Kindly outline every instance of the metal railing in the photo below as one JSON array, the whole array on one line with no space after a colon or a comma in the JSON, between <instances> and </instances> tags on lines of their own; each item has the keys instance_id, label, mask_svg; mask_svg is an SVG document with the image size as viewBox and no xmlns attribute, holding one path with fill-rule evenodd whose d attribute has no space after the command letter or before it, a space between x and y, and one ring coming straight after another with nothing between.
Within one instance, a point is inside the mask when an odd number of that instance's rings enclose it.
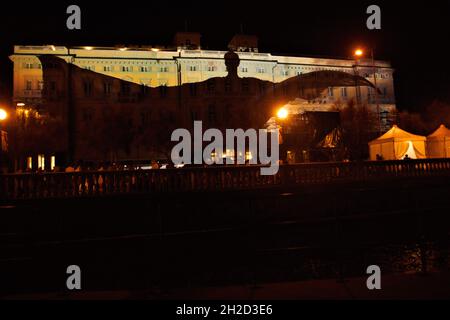
<instances>
[{"instance_id":1,"label":"metal railing","mask_svg":"<svg viewBox=\"0 0 450 320\"><path fill-rule=\"evenodd\" d=\"M276 175L260 175L260 166L225 166L198 168L110 171L65 172L55 173L20 173L0 175L0 200L80 197L99 196L122 194L199 191L218 191L297 186L319 184L329 184L339 182L356 182L397 178L414 178L440 176L450 176L450 159L427 159L423 160L316 163L288 165L281 165Z\"/></svg>"}]
</instances>

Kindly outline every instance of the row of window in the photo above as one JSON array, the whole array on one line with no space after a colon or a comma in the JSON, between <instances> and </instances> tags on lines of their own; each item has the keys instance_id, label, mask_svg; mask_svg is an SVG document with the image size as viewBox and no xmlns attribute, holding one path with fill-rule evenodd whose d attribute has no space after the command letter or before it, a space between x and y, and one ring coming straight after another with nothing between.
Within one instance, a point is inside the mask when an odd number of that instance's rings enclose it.
<instances>
[{"instance_id":1,"label":"row of window","mask_svg":"<svg viewBox=\"0 0 450 320\"><path fill-rule=\"evenodd\" d=\"M24 63L23 66L24 69L42 69L42 64L40 63ZM44 66L46 69L50 69L57 68L57 64L55 63L51 63L49 62L44 65Z\"/></svg>"},{"instance_id":2,"label":"row of window","mask_svg":"<svg viewBox=\"0 0 450 320\"><path fill-rule=\"evenodd\" d=\"M340 96L344 98L346 98L348 95L347 89L346 87L342 87L341 89L340 87ZM367 95L368 98L371 98L375 96L375 93L373 89L372 88L368 88ZM382 87L381 90L381 96L386 97L388 92L386 87ZM328 89L328 96L333 97L334 95L334 88L330 87ZM361 91L359 87L359 90L356 90L356 94L359 99L361 96Z\"/></svg>"},{"instance_id":3,"label":"row of window","mask_svg":"<svg viewBox=\"0 0 450 320\"><path fill-rule=\"evenodd\" d=\"M150 72L154 71L163 72L169 72L169 67L165 66L158 67L155 71L151 66L141 66L136 69L132 66L120 66L119 71L124 72L135 72L133 71L142 72ZM186 70L190 72L196 72L201 70L200 66L194 65L186 66ZM211 72L215 72L219 71L218 66L212 65L204 67L204 71ZM267 73L267 68L265 67L257 66L254 71L258 74L262 74ZM116 70L113 66L109 65L105 65L103 68L103 72L112 72ZM289 76L290 72L287 68L280 71L280 76ZM249 73L249 68L245 66L240 68L241 73ZM85 66L84 69L92 71L96 71L94 66ZM320 68L312 68L313 71L325 70L326 69ZM303 72L296 70L294 74L299 76Z\"/></svg>"},{"instance_id":4,"label":"row of window","mask_svg":"<svg viewBox=\"0 0 450 320\"><path fill-rule=\"evenodd\" d=\"M30 69L42 69L42 65L40 64L25 63L23 68ZM148 66L139 66L136 71L139 72L151 72L153 71L152 67ZM120 66L120 69L117 71L126 72L134 72L135 70L133 66ZM200 71L199 66L194 65L186 66L186 70L193 72ZM267 68L258 66L254 71L258 74L262 74L267 73ZM114 66L106 65L102 68L104 72L112 72L116 70ZM159 66L156 71L162 73L169 72L169 66ZM218 66L206 66L205 71L210 72L214 72L219 71ZM380 79L389 79L390 75L387 73L376 74ZM328 70L323 68L304 67L305 70L317 71L322 70ZM289 70L284 69L280 71L280 76L289 76L290 74ZM92 71L96 71L95 66L85 66L84 69ZM248 73L249 71L248 67L241 67L240 70L243 73ZM299 75L303 73L299 70L295 71L295 75ZM369 74L365 74L365 77L368 78L373 77Z\"/></svg>"},{"instance_id":5,"label":"row of window","mask_svg":"<svg viewBox=\"0 0 450 320\"><path fill-rule=\"evenodd\" d=\"M37 80L35 88L33 85L33 81L31 80L26 80L25 83L25 90L43 90L44 88L44 81L38 81ZM56 90L56 82L54 81L48 81L46 86L48 89L53 91Z\"/></svg>"},{"instance_id":6,"label":"row of window","mask_svg":"<svg viewBox=\"0 0 450 320\"><path fill-rule=\"evenodd\" d=\"M33 170L33 163L37 164L37 169L40 170L46 170L46 164L48 164L50 170L54 170L54 169L56 165L56 157L54 156L53 155L46 159L46 156L43 154L39 154L38 153L37 158L35 163L33 157L30 156L26 158L26 169L29 170Z\"/></svg>"},{"instance_id":7,"label":"row of window","mask_svg":"<svg viewBox=\"0 0 450 320\"><path fill-rule=\"evenodd\" d=\"M117 71L124 72L133 72L136 70L138 72L151 72L152 68L148 66L141 66L136 69L132 66L120 66L119 70ZM106 65L102 67L103 72L112 72L116 70L114 66L108 65ZM163 73L169 72L169 68L166 66L160 66L157 71ZM95 66L85 66L84 69L87 70L92 71L96 71Z\"/></svg>"},{"instance_id":8,"label":"row of window","mask_svg":"<svg viewBox=\"0 0 450 320\"><path fill-rule=\"evenodd\" d=\"M83 83L83 91L85 96L88 97L92 95L93 91L94 84L93 80L84 80ZM120 96L128 96L131 92L131 83L125 81L120 83ZM103 91L104 95L110 95L113 90L113 83L110 81L103 81ZM211 79L206 82L206 92L210 94L214 93L216 89L216 85L215 80ZM189 83L189 91L191 96L197 96L198 88L198 83ZM160 96L164 97L167 93L167 83L163 83L158 87L160 92ZM242 92L249 92L249 83L247 79L243 79L241 88ZM141 94L148 94L150 87L142 82L141 87ZM224 84L225 92L231 92L231 84L228 80ZM266 88L265 84L261 83L259 87L261 93L263 93Z\"/></svg>"}]
</instances>

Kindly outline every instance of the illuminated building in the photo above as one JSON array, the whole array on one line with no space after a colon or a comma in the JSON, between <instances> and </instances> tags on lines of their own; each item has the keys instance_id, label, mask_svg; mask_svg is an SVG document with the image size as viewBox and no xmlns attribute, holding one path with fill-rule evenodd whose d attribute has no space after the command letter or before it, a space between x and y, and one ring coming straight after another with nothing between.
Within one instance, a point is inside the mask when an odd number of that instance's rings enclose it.
<instances>
[{"instance_id":1,"label":"illuminated building","mask_svg":"<svg viewBox=\"0 0 450 320\"><path fill-rule=\"evenodd\" d=\"M229 117L224 110L232 110L227 105L238 104L242 95L251 94L256 95L264 91L272 83L279 83L296 76L322 70L341 71L351 74L358 74L371 81L374 69L369 60L337 59L285 56L259 52L256 37L240 35L234 37L228 46L236 50L240 61L236 75L241 79L259 79L258 89L251 87L255 81L242 81L239 90L225 80L223 84L208 82L209 79L224 79L227 75L224 57L226 51L201 50L200 35L196 33L177 33L174 47L151 47L121 46L104 48L95 46L65 47L51 45L47 46L15 46L11 59L14 63L14 103L26 104L17 110L23 117L31 111L45 119L59 119L67 128L54 131L51 135L61 140L46 144L47 150L32 150L36 155L46 154L48 159L56 153L63 154L67 152L67 141L73 140L76 151L72 159L98 160L103 159L135 159L160 157L143 144L136 141L123 143L133 145L131 149L111 155L100 156L96 150L88 150L91 138L100 136L92 128L114 116L109 109L120 108L133 111L131 115L124 113L118 117L128 121L121 126L134 127L133 140L150 126L160 122L172 123L173 114L182 114L184 125L194 119L203 118L210 120L210 124L220 127ZM374 111L377 101L383 113L395 110L393 79L393 70L388 62L376 61L377 79L379 94L375 95L373 89L366 87L331 87L310 99L292 100L291 104L310 110L324 111L330 108L343 106L352 99ZM74 67L59 69L50 57L58 58ZM73 73L71 83L67 79L68 73ZM182 87L178 94L171 88ZM181 96L190 98L181 102Z\"/></svg>"}]
</instances>

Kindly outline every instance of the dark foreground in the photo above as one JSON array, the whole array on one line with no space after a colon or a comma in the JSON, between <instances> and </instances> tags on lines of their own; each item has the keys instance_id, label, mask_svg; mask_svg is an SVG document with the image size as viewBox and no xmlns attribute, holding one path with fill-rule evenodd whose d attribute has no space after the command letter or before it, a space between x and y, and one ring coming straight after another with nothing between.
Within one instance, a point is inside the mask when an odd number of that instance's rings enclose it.
<instances>
[{"instance_id":1,"label":"dark foreground","mask_svg":"<svg viewBox=\"0 0 450 320\"><path fill-rule=\"evenodd\" d=\"M113 197L23 201L4 203L0 209L0 289L3 297L57 298L151 298L162 299L185 298L199 299L204 298L380 298L450 298L449 281L450 184L447 176L417 179L385 180L381 182L351 183L229 192L192 192ZM382 290L373 295L365 288L366 268L374 263L382 269ZM70 296L66 286L66 267L75 264L82 269L82 291Z\"/></svg>"}]
</instances>

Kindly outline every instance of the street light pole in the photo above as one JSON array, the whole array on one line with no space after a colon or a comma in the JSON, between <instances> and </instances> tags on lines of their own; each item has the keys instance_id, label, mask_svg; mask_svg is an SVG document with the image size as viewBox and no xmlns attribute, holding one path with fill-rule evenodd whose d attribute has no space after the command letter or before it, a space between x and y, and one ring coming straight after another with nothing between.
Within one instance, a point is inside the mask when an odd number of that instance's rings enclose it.
<instances>
[{"instance_id":1,"label":"street light pole","mask_svg":"<svg viewBox=\"0 0 450 320\"><path fill-rule=\"evenodd\" d=\"M376 75L377 69L375 65L374 55L374 51L372 47L371 50L371 65L373 73L375 90L375 99L377 116L378 128L378 132L380 135L382 131L381 128L381 118L379 101L378 92L377 80ZM356 49L358 50L355 50L354 54L356 58L363 56L364 52L360 49ZM356 64L355 67L356 69Z\"/></svg>"},{"instance_id":2,"label":"street light pole","mask_svg":"<svg viewBox=\"0 0 450 320\"><path fill-rule=\"evenodd\" d=\"M379 101L378 90L376 74L377 70L375 65L374 56L374 52L372 47L371 50L371 56L373 72L374 81L375 91L375 98L377 114L378 126L378 132L380 135L382 131L381 128L381 118Z\"/></svg>"},{"instance_id":3,"label":"street light pole","mask_svg":"<svg viewBox=\"0 0 450 320\"><path fill-rule=\"evenodd\" d=\"M7 166L5 166L6 162L6 157L4 157L4 153L5 155L7 151L7 132L2 130L3 129L2 122L6 120L8 118L8 114L6 110L2 108L0 108L0 173L3 173L4 169L5 171L7 170ZM5 142L5 145L3 145L3 142Z\"/></svg>"}]
</instances>

